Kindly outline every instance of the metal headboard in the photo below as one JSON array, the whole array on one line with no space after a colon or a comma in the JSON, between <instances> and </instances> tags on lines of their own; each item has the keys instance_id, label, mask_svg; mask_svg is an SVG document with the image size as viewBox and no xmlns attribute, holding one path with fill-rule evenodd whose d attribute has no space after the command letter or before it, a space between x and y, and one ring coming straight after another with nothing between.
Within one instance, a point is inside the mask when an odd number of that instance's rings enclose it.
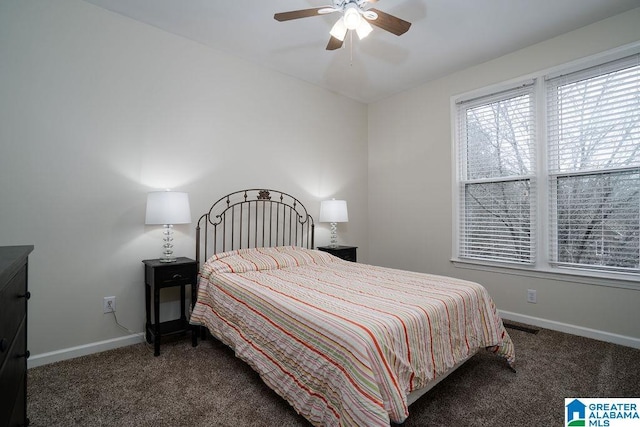
<instances>
[{"instance_id":1,"label":"metal headboard","mask_svg":"<svg viewBox=\"0 0 640 427\"><path fill-rule=\"evenodd\" d=\"M234 192L222 197L212 205L208 212L199 217L196 229L196 259L199 265L213 254L236 249L290 245L314 249L314 221L302 203L294 197L281 191L265 189L248 189ZM200 238L204 226L204 239ZM201 259L202 250L205 256Z\"/></svg>"}]
</instances>

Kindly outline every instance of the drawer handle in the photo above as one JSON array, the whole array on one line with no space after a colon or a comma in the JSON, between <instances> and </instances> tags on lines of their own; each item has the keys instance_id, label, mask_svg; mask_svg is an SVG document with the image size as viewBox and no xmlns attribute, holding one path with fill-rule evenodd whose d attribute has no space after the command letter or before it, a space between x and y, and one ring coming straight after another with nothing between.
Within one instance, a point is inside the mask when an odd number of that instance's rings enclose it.
<instances>
[{"instance_id":1,"label":"drawer handle","mask_svg":"<svg viewBox=\"0 0 640 427\"><path fill-rule=\"evenodd\" d=\"M25 357L27 360L30 356L30 351L27 350L24 354L17 355L17 358L20 358Z\"/></svg>"},{"instance_id":2,"label":"drawer handle","mask_svg":"<svg viewBox=\"0 0 640 427\"><path fill-rule=\"evenodd\" d=\"M25 294L19 295L17 296L20 298L26 298L24 299L29 300L31 297L31 293L27 291Z\"/></svg>"},{"instance_id":3,"label":"drawer handle","mask_svg":"<svg viewBox=\"0 0 640 427\"><path fill-rule=\"evenodd\" d=\"M173 275L172 278L172 279L177 280L177 279L181 279L184 277L180 274L177 274L177 273Z\"/></svg>"},{"instance_id":4,"label":"drawer handle","mask_svg":"<svg viewBox=\"0 0 640 427\"><path fill-rule=\"evenodd\" d=\"M4 353L8 348L8 341L6 338L2 338L0 341L0 353Z\"/></svg>"}]
</instances>

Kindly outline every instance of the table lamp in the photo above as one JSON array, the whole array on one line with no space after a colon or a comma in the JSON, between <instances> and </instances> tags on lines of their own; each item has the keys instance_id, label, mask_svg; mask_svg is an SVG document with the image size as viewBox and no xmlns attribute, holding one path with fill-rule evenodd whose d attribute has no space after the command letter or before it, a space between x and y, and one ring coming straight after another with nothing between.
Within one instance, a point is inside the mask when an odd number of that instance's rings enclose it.
<instances>
[{"instance_id":1,"label":"table lamp","mask_svg":"<svg viewBox=\"0 0 640 427\"><path fill-rule=\"evenodd\" d=\"M191 223L191 216L188 193L184 192L164 191L156 191L148 193L147 199L145 224L150 225L164 225L163 254L159 261L164 262L175 262L176 258L173 255L173 224L187 224Z\"/></svg>"},{"instance_id":2,"label":"table lamp","mask_svg":"<svg viewBox=\"0 0 640 427\"><path fill-rule=\"evenodd\" d=\"M347 204L345 200L337 200L333 199L331 200L322 201L320 207L319 222L329 222L331 226L331 234L330 247L334 248L338 247L337 234L337 222L348 222L348 215Z\"/></svg>"}]
</instances>

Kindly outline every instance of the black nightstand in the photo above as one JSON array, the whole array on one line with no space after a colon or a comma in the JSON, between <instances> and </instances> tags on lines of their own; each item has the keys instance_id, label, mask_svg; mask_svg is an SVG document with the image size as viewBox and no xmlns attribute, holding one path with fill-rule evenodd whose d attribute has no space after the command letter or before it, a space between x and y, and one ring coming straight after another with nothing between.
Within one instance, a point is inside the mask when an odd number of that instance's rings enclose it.
<instances>
[{"instance_id":1,"label":"black nightstand","mask_svg":"<svg viewBox=\"0 0 640 427\"><path fill-rule=\"evenodd\" d=\"M344 260L348 261L357 262L357 257L356 253L357 247L353 246L339 246L335 247L325 246L320 247L316 249L327 252Z\"/></svg>"},{"instance_id":2,"label":"black nightstand","mask_svg":"<svg viewBox=\"0 0 640 427\"><path fill-rule=\"evenodd\" d=\"M145 291L146 313L146 341L154 344L154 356L159 356L161 336L172 334L183 333L192 329L192 345L197 346L196 336L189 323L185 313L186 295L185 286L191 285L191 305L195 305L197 282L197 264L195 260L179 256L175 262L168 263L162 262L158 259L145 260L141 261L145 264ZM164 322L160 322L159 303L161 289L180 285L181 314L179 319ZM154 321L151 323L151 291L153 287L153 305Z\"/></svg>"}]
</instances>

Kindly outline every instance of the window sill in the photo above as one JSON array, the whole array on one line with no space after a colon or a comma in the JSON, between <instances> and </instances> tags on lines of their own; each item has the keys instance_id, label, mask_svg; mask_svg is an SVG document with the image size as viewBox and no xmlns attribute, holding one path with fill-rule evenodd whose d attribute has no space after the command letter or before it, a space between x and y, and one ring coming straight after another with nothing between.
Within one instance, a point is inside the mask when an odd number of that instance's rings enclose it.
<instances>
[{"instance_id":1,"label":"window sill","mask_svg":"<svg viewBox=\"0 0 640 427\"><path fill-rule=\"evenodd\" d=\"M560 268L562 267L543 269L512 265L507 266L499 264L452 258L451 261L456 268L460 268L520 276L593 285L634 290L640 291L640 277L632 274L617 274L615 278L610 274L594 271L586 272L578 271L568 268Z\"/></svg>"}]
</instances>

